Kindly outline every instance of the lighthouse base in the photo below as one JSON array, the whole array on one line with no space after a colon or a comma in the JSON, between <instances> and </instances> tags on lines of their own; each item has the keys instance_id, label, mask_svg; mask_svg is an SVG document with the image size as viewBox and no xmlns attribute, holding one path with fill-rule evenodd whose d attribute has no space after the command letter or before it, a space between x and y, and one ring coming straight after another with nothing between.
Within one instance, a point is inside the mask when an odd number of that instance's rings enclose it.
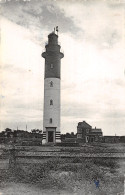
<instances>
[{"instance_id":1,"label":"lighthouse base","mask_svg":"<svg viewBox=\"0 0 125 195\"><path fill-rule=\"evenodd\" d=\"M47 128L46 132L43 132L43 136L42 145L48 144L46 145L50 144L49 145L57 143L61 143L61 137L60 132L56 132L55 130L57 129L54 128Z\"/></svg>"}]
</instances>

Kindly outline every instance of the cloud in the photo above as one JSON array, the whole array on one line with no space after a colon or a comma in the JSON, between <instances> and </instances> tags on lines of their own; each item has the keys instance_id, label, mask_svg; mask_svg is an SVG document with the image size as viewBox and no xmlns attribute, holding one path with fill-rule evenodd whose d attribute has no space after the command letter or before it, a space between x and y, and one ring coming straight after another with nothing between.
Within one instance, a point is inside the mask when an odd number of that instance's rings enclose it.
<instances>
[{"instance_id":1,"label":"cloud","mask_svg":"<svg viewBox=\"0 0 125 195\"><path fill-rule=\"evenodd\" d=\"M2 5L2 16L3 16L12 22L24 27L32 32L32 36L31 39L35 42L39 43L42 41L42 37L45 30L49 32L53 30L55 26L59 26L59 29L60 27L62 33L71 32L73 35L79 32L80 28L75 25L71 17L66 17L63 11L59 8L57 3L52 1L44 1L41 0L37 1L32 1L25 3L20 1L11 3L6 3Z\"/></svg>"},{"instance_id":2,"label":"cloud","mask_svg":"<svg viewBox=\"0 0 125 195\"><path fill-rule=\"evenodd\" d=\"M63 3L58 3L59 7L64 11L66 17L70 17L73 18L74 22L77 27L81 28L81 37L80 41L84 38L86 41L96 45L100 48L106 47L110 49L111 48L118 42L123 40L124 32L123 34L124 24L124 13L123 6L114 8L113 6L109 6L109 3L105 1L86 1L88 2L82 1L77 1L73 3L71 3L68 1L63 1ZM84 34L82 32L83 30ZM76 38L77 40L77 35Z\"/></svg>"},{"instance_id":3,"label":"cloud","mask_svg":"<svg viewBox=\"0 0 125 195\"><path fill-rule=\"evenodd\" d=\"M11 21L30 30L31 34L32 34L31 39L38 44L43 40L43 36L46 30L46 34L53 30L54 26L59 26L61 33L68 33L72 35L77 41L82 41L83 39L90 43L94 44L100 48L105 48L109 49L115 46L119 42L123 41L124 33L122 29L124 28L124 13L123 6L118 7L111 6L111 3L106 2L102 1L76 1L78 2L72 1L48 1L40 0L38 1L32 1L24 3L23 1L2 4L2 15Z\"/></svg>"},{"instance_id":4,"label":"cloud","mask_svg":"<svg viewBox=\"0 0 125 195\"><path fill-rule=\"evenodd\" d=\"M111 118L115 120L117 120L121 119L119 120L123 119L124 121L125 111L118 108L119 109L114 108L113 110L110 110L110 112L106 112L105 115L106 118L108 118L108 120L111 119Z\"/></svg>"},{"instance_id":5,"label":"cloud","mask_svg":"<svg viewBox=\"0 0 125 195\"><path fill-rule=\"evenodd\" d=\"M84 84L79 88L76 83L75 87L72 85L66 88L62 92L62 114L63 118L64 116L71 117L72 115L73 120L75 120L80 117L84 119L85 118L93 120L109 120L113 119L113 118L118 120L123 117L125 114L124 108L125 106L124 98L125 100L125 94L124 90L125 82L121 79L91 79L89 80L85 80ZM70 91L70 87L72 88Z\"/></svg>"}]
</instances>

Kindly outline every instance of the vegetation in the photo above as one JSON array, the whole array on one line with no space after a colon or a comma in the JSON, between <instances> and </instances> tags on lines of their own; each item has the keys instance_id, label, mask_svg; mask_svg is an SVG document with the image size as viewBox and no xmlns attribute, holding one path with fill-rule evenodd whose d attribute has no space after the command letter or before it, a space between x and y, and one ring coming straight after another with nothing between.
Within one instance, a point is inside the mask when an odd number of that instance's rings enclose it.
<instances>
[{"instance_id":1,"label":"vegetation","mask_svg":"<svg viewBox=\"0 0 125 195\"><path fill-rule=\"evenodd\" d=\"M61 134L61 139L62 141L66 139L67 138L76 138L77 137L75 133L74 135L74 132L70 132L72 133Z\"/></svg>"},{"instance_id":2,"label":"vegetation","mask_svg":"<svg viewBox=\"0 0 125 195\"><path fill-rule=\"evenodd\" d=\"M116 194L116 192L121 192L123 189L123 176L119 172L120 167L118 161L113 159L103 159L105 160L99 159L79 159L81 158L70 159L52 158L46 162L42 164L42 163L30 163L22 165L18 164L14 167L10 167L7 171L2 171L0 174L0 180L5 182L9 182L13 180L14 182L31 184L43 189L55 189L55 191L60 190L66 190L69 194L70 192L80 194L82 193L89 194ZM97 190L94 181L98 179L100 184Z\"/></svg>"},{"instance_id":3,"label":"vegetation","mask_svg":"<svg viewBox=\"0 0 125 195\"><path fill-rule=\"evenodd\" d=\"M43 190L54 190L56 195L57 190L59 192L63 190L65 192L62 194L70 194L70 193L90 195L101 195L101 194L105 195L109 194L111 195L115 195L120 192L123 192L123 186L125 170L125 164L124 159L110 158L84 158L76 156L75 158L70 158L72 157L67 158L55 157L39 159L39 157L36 158L31 156L29 158L24 155L22 160L21 158L15 159L14 163L10 164L9 168L5 170L0 169L0 185L11 183L12 181L17 184L24 184L33 186L38 189L40 189L41 194ZM91 153L95 152L99 153L104 151L109 153L112 152L125 152L125 144L104 144L86 145L79 147L47 147L48 151L53 151L57 150L63 153L71 153L78 154L86 152ZM20 145L21 151L25 152L32 152L30 151L37 152L44 151L43 147L39 146L21 147ZM6 156L8 157L9 153L5 154L10 150L3 149L3 157L1 155L1 159ZM97 180L99 180L99 188L96 188L95 183L93 183Z\"/></svg>"}]
</instances>

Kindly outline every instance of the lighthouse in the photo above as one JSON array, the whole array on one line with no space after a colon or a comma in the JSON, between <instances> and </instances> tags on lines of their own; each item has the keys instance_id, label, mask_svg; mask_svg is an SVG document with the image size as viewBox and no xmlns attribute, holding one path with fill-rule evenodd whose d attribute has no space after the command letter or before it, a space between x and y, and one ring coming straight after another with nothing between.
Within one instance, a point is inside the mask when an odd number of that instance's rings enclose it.
<instances>
[{"instance_id":1,"label":"lighthouse","mask_svg":"<svg viewBox=\"0 0 125 195\"><path fill-rule=\"evenodd\" d=\"M43 138L42 143L44 144L53 143L57 143L61 142L60 133L60 116L61 98L61 94L60 96L61 88L61 60L64 56L64 55L60 50L61 46L58 43L58 27L56 27L56 33L54 27L54 31L48 35L48 42L45 46L45 52L42 53L42 56L45 60L44 82L44 101L43 120Z\"/></svg>"}]
</instances>

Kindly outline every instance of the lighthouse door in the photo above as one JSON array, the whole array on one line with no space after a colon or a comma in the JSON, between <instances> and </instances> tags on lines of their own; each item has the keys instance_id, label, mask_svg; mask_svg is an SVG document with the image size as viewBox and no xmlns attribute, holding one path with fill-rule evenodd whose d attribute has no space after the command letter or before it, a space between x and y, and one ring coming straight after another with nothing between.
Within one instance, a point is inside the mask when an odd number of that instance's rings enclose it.
<instances>
[{"instance_id":1,"label":"lighthouse door","mask_svg":"<svg viewBox=\"0 0 125 195\"><path fill-rule=\"evenodd\" d=\"M48 142L54 142L54 132L52 131L48 131Z\"/></svg>"}]
</instances>

